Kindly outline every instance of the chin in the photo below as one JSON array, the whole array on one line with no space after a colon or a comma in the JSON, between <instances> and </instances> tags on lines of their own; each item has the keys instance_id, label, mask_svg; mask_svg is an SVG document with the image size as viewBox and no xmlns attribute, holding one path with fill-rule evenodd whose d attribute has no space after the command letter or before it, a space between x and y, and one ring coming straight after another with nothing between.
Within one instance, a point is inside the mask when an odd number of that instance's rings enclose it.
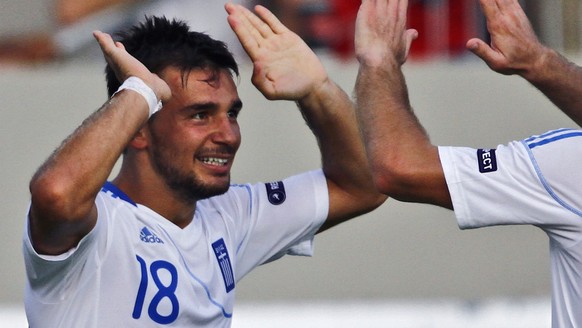
<instances>
[{"instance_id":1,"label":"chin","mask_svg":"<svg viewBox=\"0 0 582 328\"><path fill-rule=\"evenodd\" d=\"M222 183L211 185L199 186L196 191L199 197L196 198L200 199L203 199L221 195L225 193L229 190L230 186L230 179L226 180L228 181Z\"/></svg>"}]
</instances>

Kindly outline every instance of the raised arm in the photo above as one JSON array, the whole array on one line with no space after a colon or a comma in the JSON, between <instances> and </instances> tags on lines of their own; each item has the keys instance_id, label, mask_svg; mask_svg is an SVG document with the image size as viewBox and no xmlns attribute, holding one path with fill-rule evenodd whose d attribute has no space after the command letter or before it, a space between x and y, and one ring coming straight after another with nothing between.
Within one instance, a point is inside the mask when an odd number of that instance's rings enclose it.
<instances>
[{"instance_id":1,"label":"raised arm","mask_svg":"<svg viewBox=\"0 0 582 328\"><path fill-rule=\"evenodd\" d=\"M520 6L518 0L481 0L480 2L487 21L487 27L491 36L491 43L488 44L482 40L474 38L467 42L467 48L478 56L493 70L502 74L517 74L521 76L541 91L566 114L579 125L582 125L582 68L569 61L557 52L541 44L536 36L530 23L523 10Z\"/></svg>"},{"instance_id":2,"label":"raised arm","mask_svg":"<svg viewBox=\"0 0 582 328\"><path fill-rule=\"evenodd\" d=\"M368 169L363 147L359 137L353 105L348 96L329 78L317 56L297 35L288 29L266 8L260 6L254 7L258 16L241 6L227 4L226 8L229 14L229 22L254 64L253 83L269 100L281 99L296 101L303 115L318 141L322 155L323 169L328 182L330 198L330 211L324 229L358 215L368 212L381 204L386 198L375 190Z\"/></svg>"},{"instance_id":3,"label":"raised arm","mask_svg":"<svg viewBox=\"0 0 582 328\"><path fill-rule=\"evenodd\" d=\"M124 90L116 95L82 123L80 127L74 131L37 171L30 182L31 206L29 217L31 239L37 252L44 254L60 254L75 246L95 225L97 214L95 206L95 197L108 177L115 163L128 143L148 118L148 105L143 97L134 91ZM149 72L141 63L127 53L121 44L114 42L109 35L95 31L95 36L99 43L108 62L116 71L118 78L123 81L130 76L138 76L154 91L158 99L165 100L169 98L171 92L165 82Z\"/></svg>"},{"instance_id":4,"label":"raised arm","mask_svg":"<svg viewBox=\"0 0 582 328\"><path fill-rule=\"evenodd\" d=\"M410 105L404 76L401 67L406 61L411 44L417 36L417 31L406 28L406 21L408 1L402 0L363 0L357 16L355 42L356 55L360 65L355 88L357 100L357 114L375 184L381 192L397 199L405 201L429 203L449 208L452 206L436 147L432 145L425 131L414 114Z\"/></svg>"}]
</instances>

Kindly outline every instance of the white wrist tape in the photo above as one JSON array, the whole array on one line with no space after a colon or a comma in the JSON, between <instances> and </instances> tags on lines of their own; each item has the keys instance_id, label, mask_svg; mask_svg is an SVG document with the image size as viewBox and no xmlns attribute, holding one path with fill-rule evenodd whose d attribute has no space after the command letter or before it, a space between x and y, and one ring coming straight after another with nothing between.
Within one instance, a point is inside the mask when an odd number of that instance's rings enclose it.
<instances>
[{"instance_id":1,"label":"white wrist tape","mask_svg":"<svg viewBox=\"0 0 582 328\"><path fill-rule=\"evenodd\" d=\"M148 104L149 108L149 118L151 116L162 108L162 101L158 100L153 90L139 78L134 76L131 76L123 82L123 83L113 95L112 97L119 92L125 89L133 90L141 95L145 99Z\"/></svg>"}]
</instances>

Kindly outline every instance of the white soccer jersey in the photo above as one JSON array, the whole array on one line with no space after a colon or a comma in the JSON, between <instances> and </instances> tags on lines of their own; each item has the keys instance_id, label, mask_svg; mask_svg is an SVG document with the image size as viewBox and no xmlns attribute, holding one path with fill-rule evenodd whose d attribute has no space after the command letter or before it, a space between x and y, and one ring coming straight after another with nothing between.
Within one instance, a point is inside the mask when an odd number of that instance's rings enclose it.
<instances>
[{"instance_id":1,"label":"white soccer jersey","mask_svg":"<svg viewBox=\"0 0 582 328\"><path fill-rule=\"evenodd\" d=\"M569 129L561 129L489 150L452 147L439 147L439 153L458 222L460 228L476 228L486 226L516 224L530 224L538 227L546 232L550 240L550 248L552 283L552 328L582 327L582 165L582 131Z\"/></svg>"},{"instance_id":2,"label":"white soccer jersey","mask_svg":"<svg viewBox=\"0 0 582 328\"><path fill-rule=\"evenodd\" d=\"M97 197L98 219L96 226L74 249L60 256L40 256L33 249L27 232L24 238L24 255L28 280L25 295L26 313L31 327L158 327L230 327L237 282L255 267L286 254L311 256L313 236L327 217L329 201L325 178L321 171L314 171L273 183L248 185L233 185L226 194L198 202L194 219L187 227L181 229L148 208L134 203L111 184L106 184Z\"/></svg>"}]
</instances>

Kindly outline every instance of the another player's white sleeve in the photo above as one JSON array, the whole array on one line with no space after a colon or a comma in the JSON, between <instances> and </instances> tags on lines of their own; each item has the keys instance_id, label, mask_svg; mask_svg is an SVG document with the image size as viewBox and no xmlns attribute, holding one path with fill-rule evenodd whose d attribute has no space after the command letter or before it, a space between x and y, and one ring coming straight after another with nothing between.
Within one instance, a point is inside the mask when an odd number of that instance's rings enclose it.
<instances>
[{"instance_id":1,"label":"another player's white sleeve","mask_svg":"<svg viewBox=\"0 0 582 328\"><path fill-rule=\"evenodd\" d=\"M477 149L457 147L439 147L439 154L459 226L463 228L472 228L495 225L526 224L536 225L566 241L577 240L580 227L582 189L579 182L582 178L582 172L578 164L582 156L582 132L574 130L557 130L541 135L499 146L495 149Z\"/></svg>"},{"instance_id":2,"label":"another player's white sleeve","mask_svg":"<svg viewBox=\"0 0 582 328\"><path fill-rule=\"evenodd\" d=\"M582 322L579 310L582 304L580 289L580 277L582 270L582 183L582 170L580 166L582 159L582 130L561 129L552 131L490 150L453 147L439 147L439 153L458 223L461 228L474 228L493 225L524 224L532 224L546 232L550 240L550 266L552 274L552 327L580 327Z\"/></svg>"}]
</instances>

